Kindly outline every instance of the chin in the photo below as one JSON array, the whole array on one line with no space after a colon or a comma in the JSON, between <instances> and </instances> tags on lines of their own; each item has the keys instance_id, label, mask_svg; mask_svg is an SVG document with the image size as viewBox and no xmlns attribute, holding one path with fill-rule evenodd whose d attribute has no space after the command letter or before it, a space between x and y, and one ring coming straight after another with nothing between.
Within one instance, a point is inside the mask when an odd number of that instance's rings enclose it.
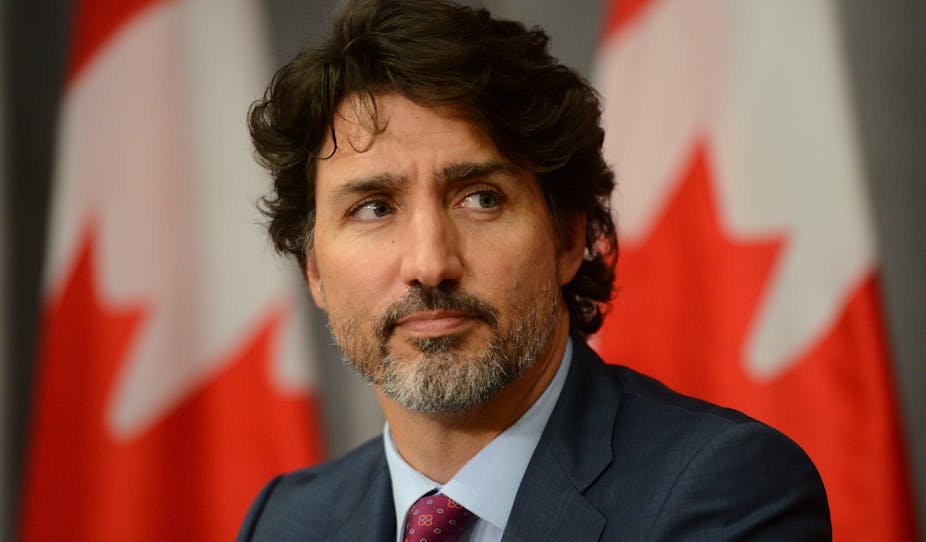
<instances>
[{"instance_id":1,"label":"chin","mask_svg":"<svg viewBox=\"0 0 926 542\"><path fill-rule=\"evenodd\" d=\"M453 351L459 351L467 340L469 333L464 332L460 333L428 337L412 337L407 339L406 342L418 351L424 354L447 353Z\"/></svg>"}]
</instances>

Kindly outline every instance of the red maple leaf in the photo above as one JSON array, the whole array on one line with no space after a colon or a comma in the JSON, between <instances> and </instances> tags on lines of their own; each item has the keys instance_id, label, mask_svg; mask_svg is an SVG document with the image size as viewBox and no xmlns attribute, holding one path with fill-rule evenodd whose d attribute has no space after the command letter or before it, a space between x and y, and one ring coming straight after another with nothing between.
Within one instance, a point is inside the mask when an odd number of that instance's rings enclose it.
<instances>
[{"instance_id":1,"label":"red maple leaf","mask_svg":"<svg viewBox=\"0 0 926 542\"><path fill-rule=\"evenodd\" d=\"M712 195L712 173L705 145L699 145L658 222L642 244L623 246L618 269L618 294L599 336L598 350L607 361L625 364L656 377L681 392L736 408L785 432L807 451L820 471L827 488L836 540L914 540L915 532L911 496L878 298L877 280L873 274L858 285L829 329L780 375L767 381L754 380L745 370L744 345L784 238L736 239L726 232L719 220Z\"/></svg>"},{"instance_id":2,"label":"red maple leaf","mask_svg":"<svg viewBox=\"0 0 926 542\"><path fill-rule=\"evenodd\" d=\"M222 364L225 370L189 396L142 434L126 441L113 438L106 426L106 412L116 378L146 321L146 306L114 307L102 302L95 281L95 235L89 234L81 245L72 271L59 297L51 302L45 316L20 530L24 541L69 540L105 541L178 540L232 540L250 501L272 475L319 460L322 454L314 402L304 395L282 396L268 380L269 351L284 315L280 313L267 315L233 358Z\"/></svg>"}]
</instances>

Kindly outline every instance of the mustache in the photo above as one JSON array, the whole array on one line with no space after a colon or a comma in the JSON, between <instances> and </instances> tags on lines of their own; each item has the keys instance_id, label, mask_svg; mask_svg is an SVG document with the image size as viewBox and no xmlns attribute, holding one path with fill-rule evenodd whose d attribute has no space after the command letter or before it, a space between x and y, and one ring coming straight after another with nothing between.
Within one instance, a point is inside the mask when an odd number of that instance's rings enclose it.
<instances>
[{"instance_id":1,"label":"mustache","mask_svg":"<svg viewBox=\"0 0 926 542\"><path fill-rule=\"evenodd\" d=\"M498 311L488 303L475 296L458 291L420 286L412 286L404 297L390 306L376 324L377 334L383 343L390 337L396 326L398 321L417 312L442 310L462 313L467 317L482 320L493 329L497 328Z\"/></svg>"}]
</instances>

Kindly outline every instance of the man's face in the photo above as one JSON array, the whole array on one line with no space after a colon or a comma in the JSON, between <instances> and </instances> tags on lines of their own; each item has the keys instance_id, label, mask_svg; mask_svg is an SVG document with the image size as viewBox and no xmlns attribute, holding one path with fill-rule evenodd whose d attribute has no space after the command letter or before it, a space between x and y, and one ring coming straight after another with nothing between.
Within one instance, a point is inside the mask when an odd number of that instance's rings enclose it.
<instances>
[{"instance_id":1,"label":"man's face","mask_svg":"<svg viewBox=\"0 0 926 542\"><path fill-rule=\"evenodd\" d=\"M451 109L427 108L394 94L377 97L377 124L386 129L375 136L368 109L352 99L345 100L333 125L339 147L332 157L318 161L316 184L316 214L313 245L308 254L307 275L315 302L328 312L333 333L348 361L386 396L408 410L426 413L458 413L485 402L518 378L538 360L549 356L555 340L565 340L569 321L559 288L571 279L581 261L584 233L576 227L575 241L558 242L550 212L535 176L509 162L482 131ZM323 157L334 147L329 139Z\"/></svg>"}]
</instances>

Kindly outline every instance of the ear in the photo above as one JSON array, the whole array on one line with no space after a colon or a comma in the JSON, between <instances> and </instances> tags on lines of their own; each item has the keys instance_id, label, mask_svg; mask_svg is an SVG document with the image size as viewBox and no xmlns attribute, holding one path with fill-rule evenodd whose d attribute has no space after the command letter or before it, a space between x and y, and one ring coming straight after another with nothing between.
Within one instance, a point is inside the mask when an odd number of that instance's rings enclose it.
<instances>
[{"instance_id":1,"label":"ear","mask_svg":"<svg viewBox=\"0 0 926 542\"><path fill-rule=\"evenodd\" d=\"M312 297L316 305L325 312L326 309L325 297L317 266L314 250L312 247L306 250L306 262L305 273L307 282L309 286Z\"/></svg>"},{"instance_id":2,"label":"ear","mask_svg":"<svg viewBox=\"0 0 926 542\"><path fill-rule=\"evenodd\" d=\"M580 212L565 218L565 232L561 240L557 257L558 268L558 278L560 286L569 283L575 276L584 259L586 238L586 216Z\"/></svg>"}]
</instances>

